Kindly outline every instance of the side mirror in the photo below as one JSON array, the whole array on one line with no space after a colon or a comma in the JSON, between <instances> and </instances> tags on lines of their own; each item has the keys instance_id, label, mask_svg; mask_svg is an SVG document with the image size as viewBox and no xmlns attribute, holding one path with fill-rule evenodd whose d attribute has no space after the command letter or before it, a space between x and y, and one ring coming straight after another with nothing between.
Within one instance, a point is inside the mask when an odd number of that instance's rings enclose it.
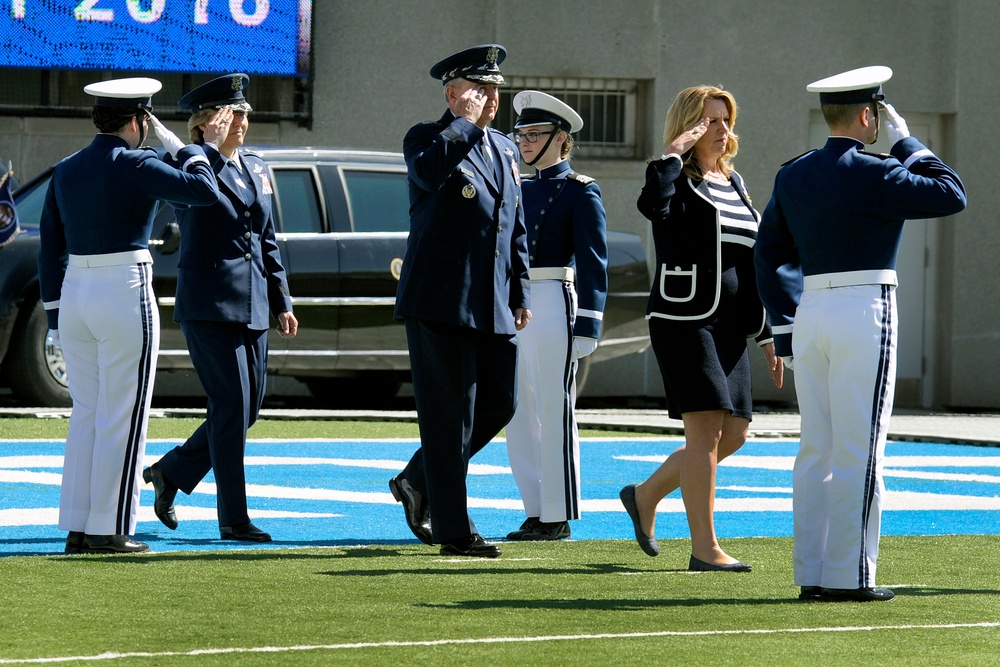
<instances>
[{"instance_id":1,"label":"side mirror","mask_svg":"<svg viewBox=\"0 0 1000 667\"><path fill-rule=\"evenodd\" d=\"M155 247L160 254L168 255L176 252L180 246L181 236L179 226L176 221L172 221L166 224L158 239L151 239L149 242L150 247Z\"/></svg>"}]
</instances>

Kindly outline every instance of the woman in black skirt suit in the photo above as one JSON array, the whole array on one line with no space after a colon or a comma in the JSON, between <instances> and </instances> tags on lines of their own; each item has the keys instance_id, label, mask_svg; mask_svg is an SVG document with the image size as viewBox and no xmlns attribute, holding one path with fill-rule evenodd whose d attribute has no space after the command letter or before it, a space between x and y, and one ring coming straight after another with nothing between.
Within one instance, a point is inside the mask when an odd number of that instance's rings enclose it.
<instances>
[{"instance_id":1,"label":"woman in black skirt suit","mask_svg":"<svg viewBox=\"0 0 1000 667\"><path fill-rule=\"evenodd\" d=\"M732 94L712 86L696 86L680 91L668 111L664 135L665 155L647 164L646 181L636 206L652 223L657 268L647 309L651 342L663 378L670 416L684 421L685 441L644 483L624 487L620 497L633 522L637 541L646 553L654 557L659 551L654 535L657 502L680 486L693 542L689 570L750 571L752 567L726 554L718 543L713 526L717 462L739 449L745 442L752 416L751 373L747 338L755 338L764 353L773 381L780 389L783 377L782 361L775 356L765 313L757 292L753 262L753 249L759 215L753 208L742 179L730 164L739 146L733 130L738 110Z\"/></svg>"}]
</instances>

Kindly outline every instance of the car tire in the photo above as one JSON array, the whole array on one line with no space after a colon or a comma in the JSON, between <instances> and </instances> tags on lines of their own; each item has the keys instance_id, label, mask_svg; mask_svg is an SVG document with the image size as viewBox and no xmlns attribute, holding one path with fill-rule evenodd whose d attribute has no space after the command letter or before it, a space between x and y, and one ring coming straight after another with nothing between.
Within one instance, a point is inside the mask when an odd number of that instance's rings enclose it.
<instances>
[{"instance_id":1,"label":"car tire","mask_svg":"<svg viewBox=\"0 0 1000 667\"><path fill-rule=\"evenodd\" d=\"M33 304L12 338L10 348L4 362L4 372L10 389L19 402L32 407L70 407L72 403L68 388L66 368L61 349L46 345L48 327L44 308L40 300Z\"/></svg>"},{"instance_id":2,"label":"car tire","mask_svg":"<svg viewBox=\"0 0 1000 667\"><path fill-rule=\"evenodd\" d=\"M403 382L395 374L373 372L365 375L353 377L319 378L315 377L299 378L306 386L319 407L329 409L368 408L373 409L385 408L394 402Z\"/></svg>"}]
</instances>

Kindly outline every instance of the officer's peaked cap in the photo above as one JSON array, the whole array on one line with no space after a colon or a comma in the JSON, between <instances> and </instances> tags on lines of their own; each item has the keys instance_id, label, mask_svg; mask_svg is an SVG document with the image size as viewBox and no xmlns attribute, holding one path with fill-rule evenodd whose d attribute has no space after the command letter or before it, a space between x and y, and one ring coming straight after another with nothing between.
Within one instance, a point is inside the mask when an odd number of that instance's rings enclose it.
<instances>
[{"instance_id":1,"label":"officer's peaked cap","mask_svg":"<svg viewBox=\"0 0 1000 667\"><path fill-rule=\"evenodd\" d=\"M890 67L882 66L868 66L844 72L813 82L807 86L807 91L820 93L820 104L860 104L874 101L877 102L883 100L882 84L890 79L893 73Z\"/></svg>"},{"instance_id":2,"label":"officer's peaked cap","mask_svg":"<svg viewBox=\"0 0 1000 667\"><path fill-rule=\"evenodd\" d=\"M479 83L501 85L506 84L498 65L506 58L506 50L504 46L497 44L483 44L466 49L450 56L435 64L430 70L431 77L440 80L444 85L456 78L462 78Z\"/></svg>"},{"instance_id":3,"label":"officer's peaked cap","mask_svg":"<svg viewBox=\"0 0 1000 667\"><path fill-rule=\"evenodd\" d=\"M582 118L572 107L552 95L536 90L527 90L519 93L514 97L513 106L518 118L515 124L515 128L551 123L562 129L572 133L578 132L584 125Z\"/></svg>"},{"instance_id":4,"label":"officer's peaked cap","mask_svg":"<svg viewBox=\"0 0 1000 667\"><path fill-rule=\"evenodd\" d=\"M244 91L249 82L249 75L242 73L233 73L215 78L191 90L179 100L178 105L182 110L192 113L205 109L218 109L227 107L245 113L253 110L244 95Z\"/></svg>"},{"instance_id":5,"label":"officer's peaked cap","mask_svg":"<svg viewBox=\"0 0 1000 667\"><path fill-rule=\"evenodd\" d=\"M95 106L135 109L141 108L148 111L152 110L152 96L162 88L161 82L155 79L142 77L133 78L115 79L93 83L84 87L84 92L95 97Z\"/></svg>"}]
</instances>

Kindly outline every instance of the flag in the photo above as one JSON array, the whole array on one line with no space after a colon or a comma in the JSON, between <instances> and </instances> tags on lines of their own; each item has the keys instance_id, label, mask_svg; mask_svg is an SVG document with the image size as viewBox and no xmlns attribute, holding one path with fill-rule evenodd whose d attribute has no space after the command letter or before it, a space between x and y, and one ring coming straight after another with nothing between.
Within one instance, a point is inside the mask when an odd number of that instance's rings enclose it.
<instances>
[{"instance_id":1,"label":"flag","mask_svg":"<svg viewBox=\"0 0 1000 667\"><path fill-rule=\"evenodd\" d=\"M11 181L10 176L14 173L9 162L4 174L0 178L0 248L11 242L17 235L19 231L18 218L11 191Z\"/></svg>"}]
</instances>

